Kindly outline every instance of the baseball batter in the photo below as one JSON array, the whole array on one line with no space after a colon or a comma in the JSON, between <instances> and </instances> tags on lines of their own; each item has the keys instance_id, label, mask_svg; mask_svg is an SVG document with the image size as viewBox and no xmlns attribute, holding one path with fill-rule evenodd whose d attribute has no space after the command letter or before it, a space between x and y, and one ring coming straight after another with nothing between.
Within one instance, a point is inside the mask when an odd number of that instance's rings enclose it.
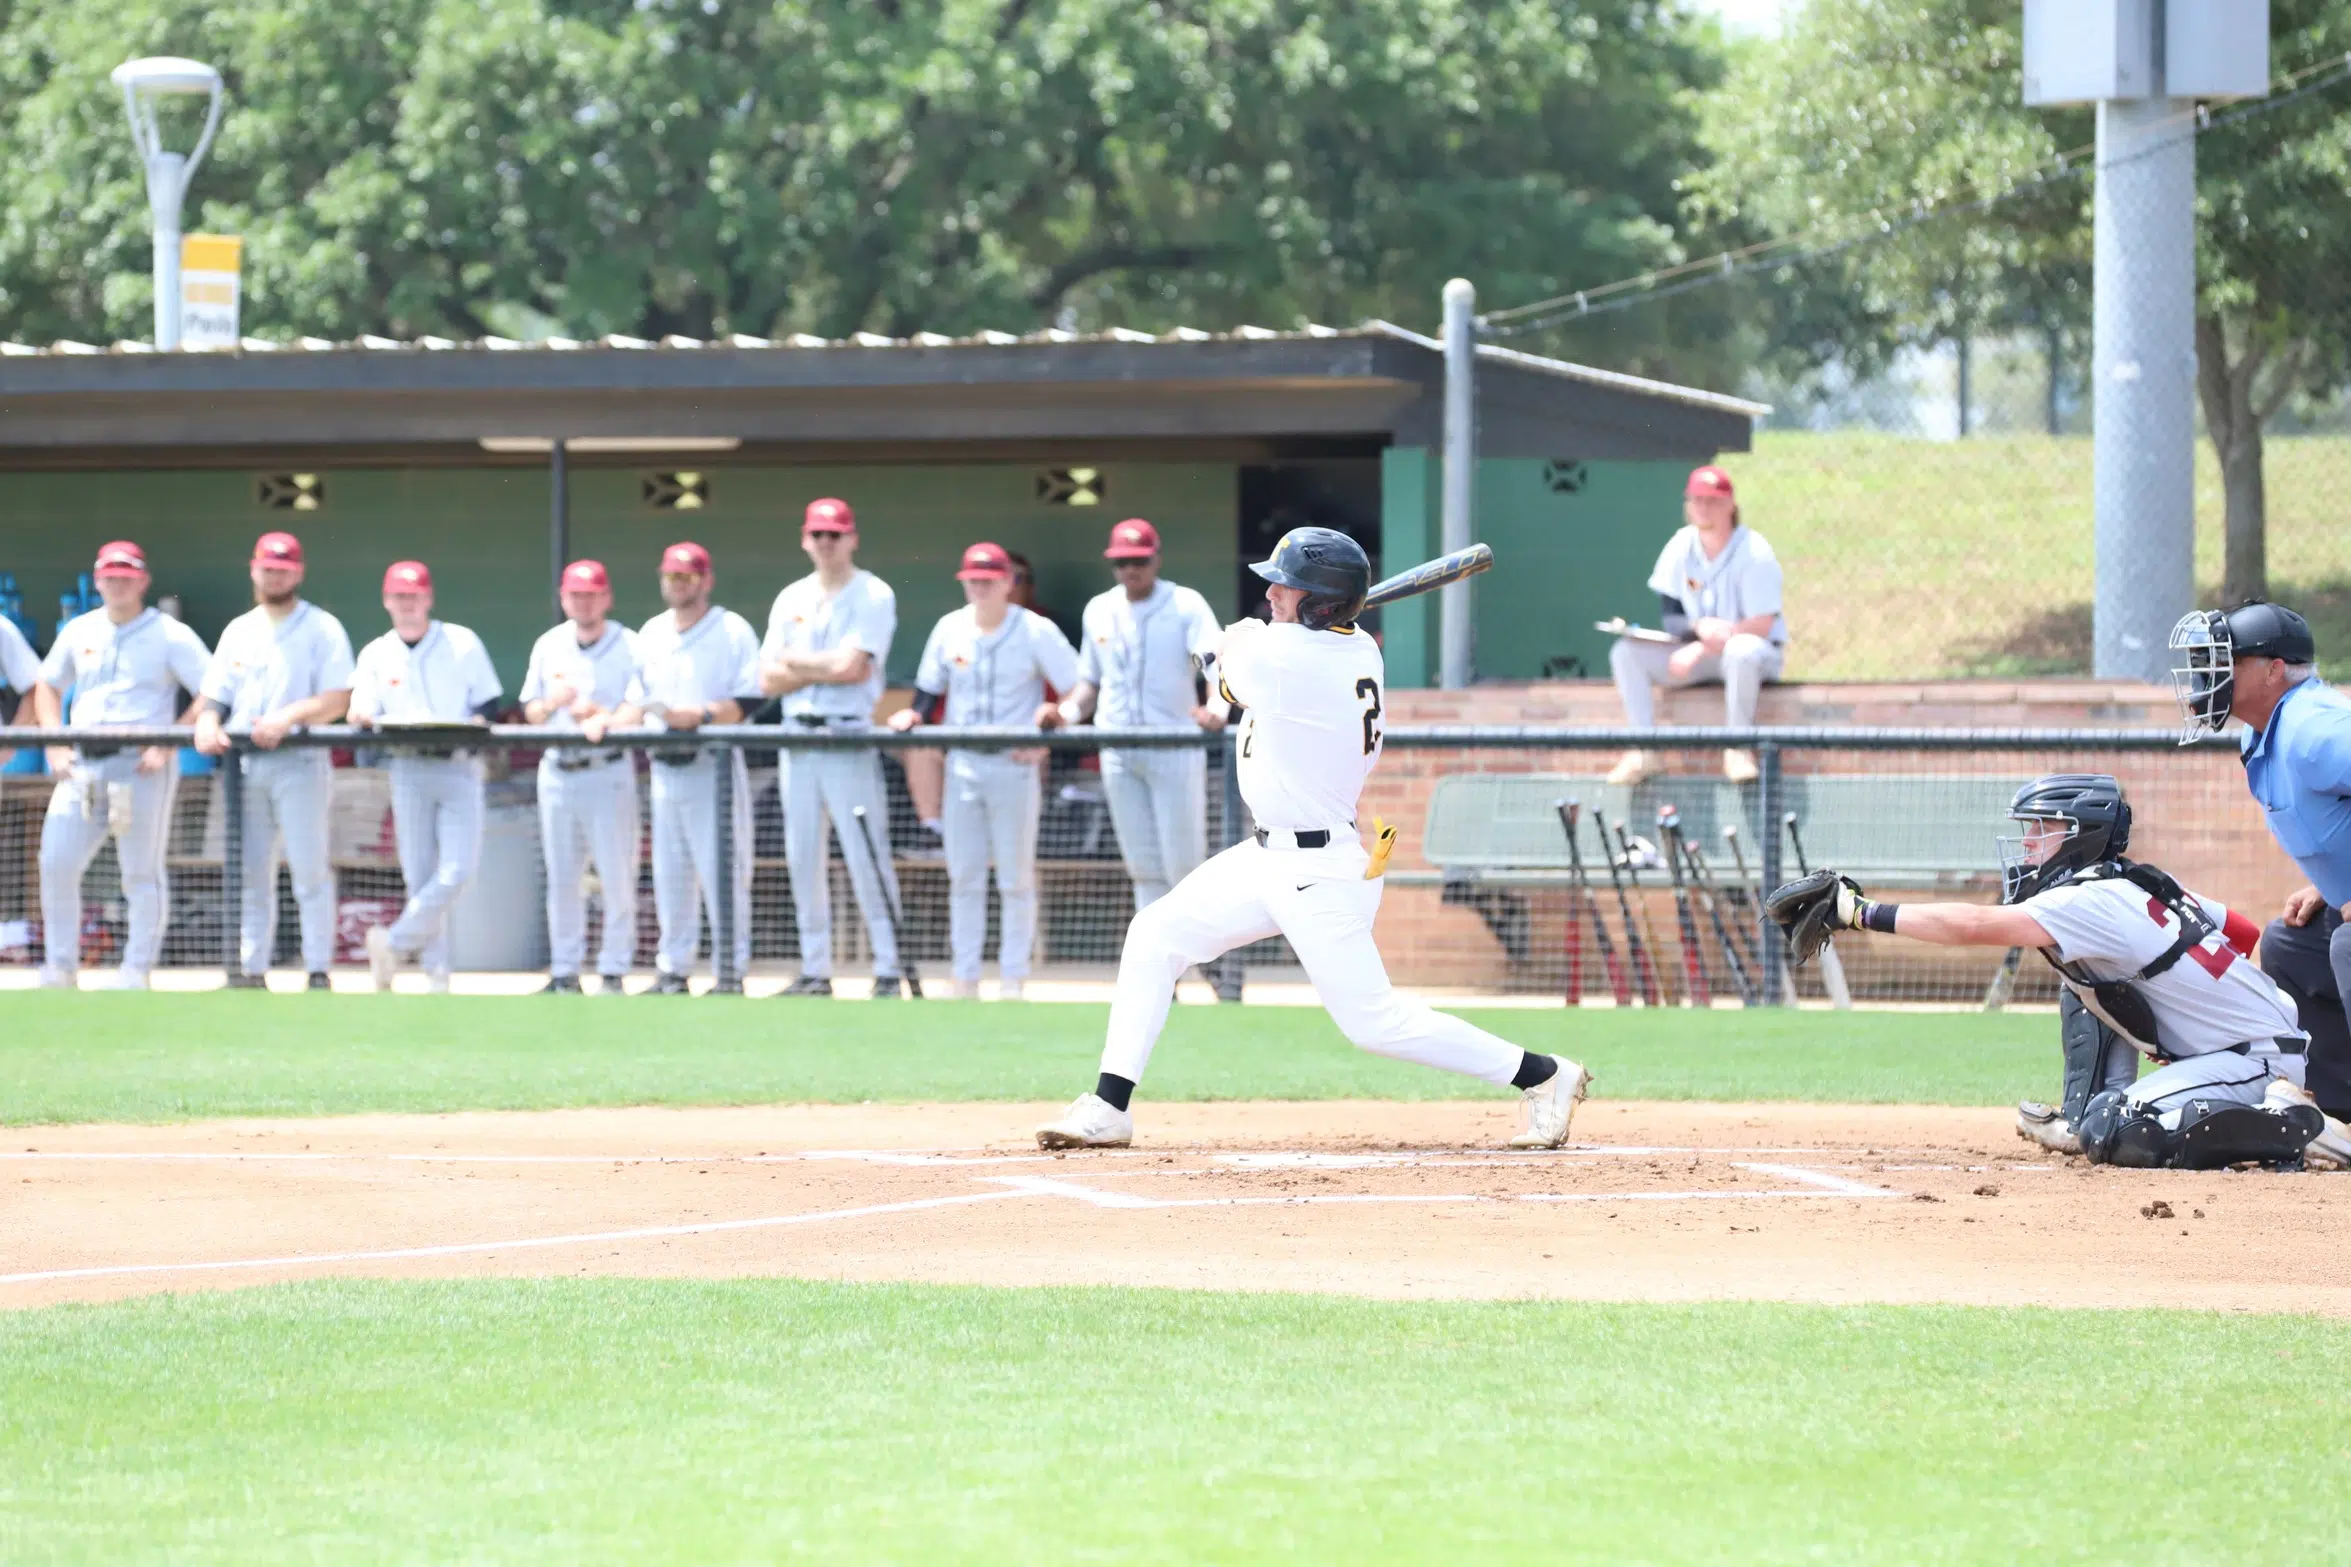
<instances>
[{"instance_id":1,"label":"baseball batter","mask_svg":"<svg viewBox=\"0 0 2351 1567\"><path fill-rule=\"evenodd\" d=\"M485 816L484 780L479 750L446 745L395 750L388 766L396 844L408 898L394 924L369 928L365 946L377 990L388 991L400 966L420 962L433 993L448 992L452 967L447 936L447 917L479 864ZM386 569L382 600L393 629L360 650L348 713L353 724L371 727L487 724L495 718L502 687L480 638L468 628L432 618L433 586L429 569L419 561L400 561Z\"/></svg>"},{"instance_id":2,"label":"baseball batter","mask_svg":"<svg viewBox=\"0 0 2351 1567\"><path fill-rule=\"evenodd\" d=\"M2022 834L2001 840L2003 894L2000 906L1950 903L1898 904L1871 901L1858 884L1826 867L1774 891L1766 909L1788 934L1792 961L1803 962L1837 929L1866 929L1941 944L2038 949L2082 1004L2159 1065L2143 1078L2093 1094L2074 1128L2081 1153L2093 1163L2210 1168L2241 1160L2297 1160L2315 1139L2328 1139L2334 1166L2351 1154L2351 1142L2329 1127L2304 1086L2309 1041L2292 1000L2241 955L2254 943L2253 922L2183 888L2157 868L2127 859L2132 813L2115 778L2060 773L2019 789L2009 812Z\"/></svg>"},{"instance_id":3,"label":"baseball batter","mask_svg":"<svg viewBox=\"0 0 2351 1567\"><path fill-rule=\"evenodd\" d=\"M77 748L50 747L49 768L58 779L42 829L40 863L46 962L38 978L43 987L72 988L79 963L83 875L106 837L115 837L129 925L117 985L143 990L156 963L168 914L165 860L177 783L177 757L173 747L111 748L84 744ZM38 723L54 729L64 720L66 693L71 692L71 723L76 727L163 727L193 720L193 701L183 712L179 692L195 693L202 683L209 654L194 631L143 602L150 580L143 554L134 542L116 541L100 548L93 573L103 606L63 626L32 690Z\"/></svg>"},{"instance_id":4,"label":"baseball batter","mask_svg":"<svg viewBox=\"0 0 2351 1567\"><path fill-rule=\"evenodd\" d=\"M1083 614L1079 654L1079 684L1061 706L1062 721L1073 725L1091 718L1110 726L1222 730L1226 709L1202 700L1198 672L1214 654L1222 630L1203 595L1160 579L1160 535L1146 519L1128 519L1113 527L1105 554L1118 578L1117 586L1089 601ZM1103 749L1100 769L1107 803L1139 910L1158 900L1206 858L1206 749Z\"/></svg>"},{"instance_id":5,"label":"baseball batter","mask_svg":"<svg viewBox=\"0 0 2351 1567\"><path fill-rule=\"evenodd\" d=\"M656 992L688 994L687 974L699 949L704 908L716 933L718 853L717 768L732 766L731 854L732 965L715 989L738 993L749 962L752 819L747 767L740 749L653 752L651 800L653 875L658 926ZM759 638L743 617L711 602L714 578L710 554L697 543L679 542L663 552L660 589L667 608L640 628L638 684L612 725L627 728L642 717L672 732L741 722L747 709L759 705Z\"/></svg>"},{"instance_id":6,"label":"baseball batter","mask_svg":"<svg viewBox=\"0 0 2351 1567\"><path fill-rule=\"evenodd\" d=\"M536 780L545 865L552 974L545 993L579 993L586 950L585 868L592 861L603 892L603 922L598 967L603 995L623 995L625 978L634 961L640 815L634 752L551 745L542 755ZM627 698L640 668L636 633L608 619L612 601L608 572L601 562L583 559L566 566L558 590L567 621L543 634L534 645L520 694L526 722L601 738Z\"/></svg>"},{"instance_id":7,"label":"baseball batter","mask_svg":"<svg viewBox=\"0 0 2351 1567\"><path fill-rule=\"evenodd\" d=\"M1001 752L949 750L944 835L950 887L950 950L957 995L977 997L985 937L987 878L992 862L1001 908L999 963L1001 998L1020 999L1032 961L1037 917L1036 846L1041 797L1040 748ZM912 706L892 716L892 727L911 730L944 701L944 722L951 726L1058 726L1060 709L1046 700L1047 687L1070 690L1077 680L1077 654L1054 623L1012 602L1014 563L1003 547L982 541L965 550L958 573L968 604L940 619L924 647Z\"/></svg>"},{"instance_id":8,"label":"baseball batter","mask_svg":"<svg viewBox=\"0 0 2351 1567\"><path fill-rule=\"evenodd\" d=\"M805 508L802 543L816 570L784 588L773 603L761 652L762 692L782 698L783 722L794 728L852 733L869 730L897 620L894 591L882 580L854 564L858 538L854 513L844 500L822 497ZM836 832L872 948L875 998L900 998L903 988L896 934L887 911L899 903L893 862L878 864L853 813L862 808L878 842L886 845L889 819L879 755L871 750L784 751L781 761L787 852L803 972L785 994L831 996L833 965L828 834Z\"/></svg>"},{"instance_id":9,"label":"baseball batter","mask_svg":"<svg viewBox=\"0 0 2351 1567\"><path fill-rule=\"evenodd\" d=\"M1524 1121L1512 1148L1563 1146L1590 1075L1575 1062L1533 1053L1394 992L1372 935L1394 829L1377 829L1367 845L1356 821L1356 803L1383 745L1384 666L1379 646L1354 626L1369 584L1369 559L1353 540L1330 529L1302 527L1283 536L1270 559L1251 568L1267 581L1272 624L1244 620L1226 629L1215 663L1223 696L1247 710L1238 747L1238 786L1256 824L1256 835L1211 858L1133 920L1125 940L1097 1086L1036 1133L1043 1148L1127 1145L1134 1135L1130 1101L1166 1019L1176 981L1188 967L1276 934L1286 937L1334 1021L1357 1047L1521 1089Z\"/></svg>"},{"instance_id":10,"label":"baseball batter","mask_svg":"<svg viewBox=\"0 0 2351 1567\"><path fill-rule=\"evenodd\" d=\"M335 938L336 888L328 856L332 768L329 752L316 748L281 749L286 736L300 727L337 722L347 713L354 662L348 635L334 615L298 597L305 570L301 544L291 533L271 532L258 539L250 571L257 606L225 627L204 678L195 741L198 750L217 757L229 753L232 733L248 740L252 750L241 752L243 799L239 974L229 982L236 988L261 988L274 950L279 854L291 870L309 989L326 991Z\"/></svg>"}]
</instances>

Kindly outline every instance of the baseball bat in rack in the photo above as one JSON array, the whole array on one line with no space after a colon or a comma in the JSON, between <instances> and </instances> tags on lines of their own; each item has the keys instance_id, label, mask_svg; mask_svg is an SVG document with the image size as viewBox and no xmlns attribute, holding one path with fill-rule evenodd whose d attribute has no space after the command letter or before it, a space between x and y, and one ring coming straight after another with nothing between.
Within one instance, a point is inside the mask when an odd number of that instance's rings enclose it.
<instances>
[{"instance_id":1,"label":"baseball bat in rack","mask_svg":"<svg viewBox=\"0 0 2351 1567\"><path fill-rule=\"evenodd\" d=\"M924 994L901 918L899 901L893 889L892 862L884 858L866 808L857 805L852 812L867 847L881 888L893 935L899 948L902 973L912 999L922 999Z\"/></svg>"},{"instance_id":2,"label":"baseball bat in rack","mask_svg":"<svg viewBox=\"0 0 2351 1567\"><path fill-rule=\"evenodd\" d=\"M1851 1009L1852 1001L1841 959L1832 940L1823 945L1820 955L1820 966L1824 985L1834 1006L1841 1010ZM1810 870L1803 846L1797 813L1790 811L1783 817L1783 826L1789 840L1800 876L1809 874Z\"/></svg>"},{"instance_id":3,"label":"baseball bat in rack","mask_svg":"<svg viewBox=\"0 0 2351 1567\"><path fill-rule=\"evenodd\" d=\"M1710 1007L1712 1000L1704 963L1704 955L1690 891L1685 881L1681 850L1681 826L1677 807L1669 804L1659 806L1658 819L1661 852L1665 860L1675 903L1686 991L1695 1006Z\"/></svg>"},{"instance_id":4,"label":"baseball bat in rack","mask_svg":"<svg viewBox=\"0 0 2351 1567\"><path fill-rule=\"evenodd\" d=\"M1605 969L1616 1005L1629 1008L1632 996L1625 969L1617 954L1579 849L1578 830L1581 808L1578 800L1566 799L1554 803L1567 841L1571 867L1570 918L1573 923L1579 910L1590 923L1595 946ZM1569 1005L1580 1004L1580 970L1570 984ZM1580 938L1576 948L1580 961Z\"/></svg>"},{"instance_id":5,"label":"baseball bat in rack","mask_svg":"<svg viewBox=\"0 0 2351 1567\"><path fill-rule=\"evenodd\" d=\"M1661 991L1655 963L1642 941L1616 853L1609 847L1610 830L1599 807L1591 810L1595 828L1615 892L1626 937L1628 967L1639 987L1644 1004L1653 1007L1661 1005Z\"/></svg>"}]
</instances>

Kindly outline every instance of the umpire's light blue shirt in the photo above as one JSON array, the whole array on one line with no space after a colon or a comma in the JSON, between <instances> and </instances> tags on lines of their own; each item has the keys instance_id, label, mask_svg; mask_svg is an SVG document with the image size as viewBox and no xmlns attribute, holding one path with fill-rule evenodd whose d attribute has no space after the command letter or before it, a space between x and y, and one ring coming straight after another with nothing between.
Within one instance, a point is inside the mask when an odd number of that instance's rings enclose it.
<instances>
[{"instance_id":1,"label":"umpire's light blue shirt","mask_svg":"<svg viewBox=\"0 0 2351 1567\"><path fill-rule=\"evenodd\" d=\"M2331 906L2351 905L2351 698L2313 677L2287 691L2261 732L2245 732L2242 755L2250 791L2265 808L2270 832Z\"/></svg>"}]
</instances>

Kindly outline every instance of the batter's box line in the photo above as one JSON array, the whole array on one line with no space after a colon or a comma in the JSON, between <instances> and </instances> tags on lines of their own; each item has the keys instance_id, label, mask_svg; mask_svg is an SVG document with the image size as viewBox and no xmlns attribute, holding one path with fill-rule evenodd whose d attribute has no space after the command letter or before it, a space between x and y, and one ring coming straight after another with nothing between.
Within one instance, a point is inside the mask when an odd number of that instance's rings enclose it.
<instances>
[{"instance_id":1,"label":"batter's box line","mask_svg":"<svg viewBox=\"0 0 2351 1567\"><path fill-rule=\"evenodd\" d=\"M1293 1205L1417 1204L1454 1204L1499 1201L1546 1202L1689 1201L1773 1199L1862 1200L1898 1198L1907 1194L1817 1170L1776 1164L1734 1163L1731 1167L1801 1183L1797 1188L1754 1191L1699 1191L1571 1193L1528 1193L1506 1198L1467 1193L1382 1194L1357 1193L1161 1198L1107 1190L1066 1179L1027 1175L990 1176L979 1179L1026 1194L1070 1199L1105 1208L1140 1209Z\"/></svg>"}]
</instances>

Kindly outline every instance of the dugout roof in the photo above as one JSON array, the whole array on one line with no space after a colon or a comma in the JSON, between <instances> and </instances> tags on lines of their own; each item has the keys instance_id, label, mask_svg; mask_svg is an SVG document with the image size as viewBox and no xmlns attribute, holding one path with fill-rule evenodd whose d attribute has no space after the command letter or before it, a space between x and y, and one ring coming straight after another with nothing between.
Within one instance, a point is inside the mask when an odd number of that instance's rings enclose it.
<instances>
[{"instance_id":1,"label":"dugout roof","mask_svg":"<svg viewBox=\"0 0 2351 1567\"><path fill-rule=\"evenodd\" d=\"M1088 450L1262 460L1439 445L1443 364L1438 342L1384 322L1348 329L1061 333L913 337L545 340L247 340L239 351L159 354L142 344L0 344L0 469L248 465L272 456L334 462L538 464L528 440L726 439L746 457L801 461L1024 459L1083 442ZM1747 448L1761 403L1481 345L1477 389L1480 456L1701 460Z\"/></svg>"}]
</instances>

